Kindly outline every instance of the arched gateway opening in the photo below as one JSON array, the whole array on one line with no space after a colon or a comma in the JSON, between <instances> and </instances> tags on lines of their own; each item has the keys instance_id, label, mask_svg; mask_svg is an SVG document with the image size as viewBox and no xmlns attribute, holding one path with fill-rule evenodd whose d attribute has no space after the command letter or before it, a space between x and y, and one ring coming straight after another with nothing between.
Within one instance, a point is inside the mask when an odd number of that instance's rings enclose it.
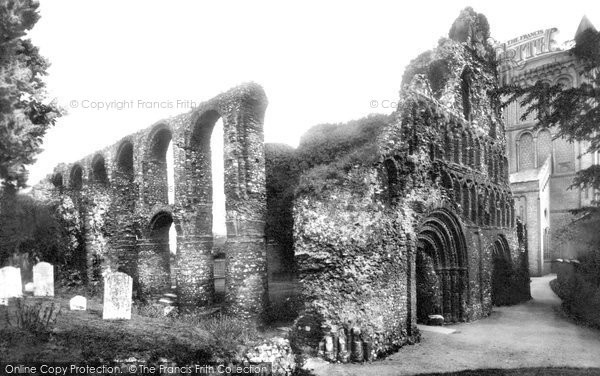
<instances>
[{"instance_id":1,"label":"arched gateway opening","mask_svg":"<svg viewBox=\"0 0 600 376\"><path fill-rule=\"evenodd\" d=\"M144 293L147 297L159 296L169 290L172 284L171 278L173 262L169 245L169 233L173 223L173 218L170 213L164 211L160 211L152 217L148 229L148 235L145 243L141 245L139 263L140 282Z\"/></svg>"},{"instance_id":2,"label":"arched gateway opening","mask_svg":"<svg viewBox=\"0 0 600 376\"><path fill-rule=\"evenodd\" d=\"M425 220L421 226L418 238L418 246L416 262L417 294L417 322L427 323L429 315L442 315L445 322L465 321L466 317L465 307L466 307L468 281L467 270L466 241L458 220L455 215L444 209L433 211Z\"/></svg>"},{"instance_id":3,"label":"arched gateway opening","mask_svg":"<svg viewBox=\"0 0 600 376\"><path fill-rule=\"evenodd\" d=\"M494 243L492 250L493 265L492 278L492 304L497 306L511 304L511 289L512 261L510 254L510 249L507 240L502 236L500 236Z\"/></svg>"}]
</instances>

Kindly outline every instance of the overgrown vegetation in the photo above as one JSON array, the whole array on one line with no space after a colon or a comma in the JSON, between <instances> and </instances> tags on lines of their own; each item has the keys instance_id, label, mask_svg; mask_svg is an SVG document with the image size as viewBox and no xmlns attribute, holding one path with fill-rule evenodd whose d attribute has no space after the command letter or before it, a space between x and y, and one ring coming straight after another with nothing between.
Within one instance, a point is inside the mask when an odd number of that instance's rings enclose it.
<instances>
[{"instance_id":1,"label":"overgrown vegetation","mask_svg":"<svg viewBox=\"0 0 600 376\"><path fill-rule=\"evenodd\" d=\"M388 115L373 114L364 118L352 121L345 124L322 124L313 127L304 134L297 150L297 156L300 169L303 173L298 184L297 192L310 191L317 193L324 191L329 184L337 184L345 179L350 169L356 166L369 166L378 161L379 155L376 139L390 120Z\"/></svg>"},{"instance_id":2,"label":"overgrown vegetation","mask_svg":"<svg viewBox=\"0 0 600 376\"><path fill-rule=\"evenodd\" d=\"M54 328L58 316L61 308L59 303L55 303L50 301L26 299L17 299L15 306L14 312L11 316L7 308L5 311L5 320L8 325L25 330L37 337L41 339L46 339L50 334Z\"/></svg>"},{"instance_id":3,"label":"overgrown vegetation","mask_svg":"<svg viewBox=\"0 0 600 376\"><path fill-rule=\"evenodd\" d=\"M82 239L72 232L73 224L69 222L69 216L61 215L61 203L57 201L50 201L42 203L26 195L19 194L7 188L0 196L0 265L7 263L8 258L18 256L29 261L30 266L39 261L45 261L57 266L57 280L72 283L81 282L81 271L85 261L80 257L83 244Z\"/></svg>"}]
</instances>

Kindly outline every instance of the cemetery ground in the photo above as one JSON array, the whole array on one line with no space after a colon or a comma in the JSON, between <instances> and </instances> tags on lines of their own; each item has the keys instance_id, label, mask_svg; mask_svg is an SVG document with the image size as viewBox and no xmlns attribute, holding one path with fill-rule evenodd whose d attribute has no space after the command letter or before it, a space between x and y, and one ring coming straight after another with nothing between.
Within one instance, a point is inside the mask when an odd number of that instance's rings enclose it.
<instances>
[{"instance_id":1,"label":"cemetery ground","mask_svg":"<svg viewBox=\"0 0 600 376\"><path fill-rule=\"evenodd\" d=\"M180 364L198 364L219 361L225 362L236 361L242 353L261 339L259 333L242 321L230 318L212 318L195 313L173 317L162 317L162 307L148 305L144 306L134 305L131 320L103 320L102 294L88 298L86 311L69 311L69 299L79 293L72 291L62 291L58 289L54 298L26 296L23 298L27 305L49 301L59 302L62 308L54 326L48 330L28 330L15 326L16 299L12 299L10 306L0 306L0 358L14 362L20 361L84 363L95 362L110 363L115 360L122 360L134 358L138 361L159 362L166 360ZM7 315L12 324L7 323Z\"/></svg>"}]
</instances>

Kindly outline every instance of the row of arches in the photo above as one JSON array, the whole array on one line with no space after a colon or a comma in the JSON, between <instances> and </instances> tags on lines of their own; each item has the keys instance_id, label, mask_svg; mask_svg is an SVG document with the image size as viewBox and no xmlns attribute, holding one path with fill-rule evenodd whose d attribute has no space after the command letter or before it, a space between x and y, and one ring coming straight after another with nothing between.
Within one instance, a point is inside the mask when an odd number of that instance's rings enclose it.
<instances>
[{"instance_id":1,"label":"row of arches","mask_svg":"<svg viewBox=\"0 0 600 376\"><path fill-rule=\"evenodd\" d=\"M509 227L514 227L514 210L512 198L510 192L486 185L481 185L467 178L460 178L453 174L445 172L442 172L440 179L441 186L446 189L453 201L459 205L462 211L463 217L480 226Z\"/></svg>"},{"instance_id":2,"label":"row of arches","mask_svg":"<svg viewBox=\"0 0 600 376\"><path fill-rule=\"evenodd\" d=\"M187 249L187 234L194 243L198 235L209 239L211 235L220 242L227 236L226 221L225 173L224 124L222 117L216 110L210 110L199 115L183 135L185 142L181 149L185 163L179 163L177 173L181 181L175 182L175 161L172 146L174 132L169 125L161 123L153 127L145 137L146 144L137 163L137 149L130 138L117 145L113 161L107 161L101 152L93 155L87 172L81 163L74 164L68 172L68 184L71 194L87 195L90 200L108 202L106 212L101 218L106 218L106 226L116 226L109 241L117 250L126 243L128 247L139 247L139 281L145 294L153 296L172 288L177 271L175 267L179 241L170 211L175 203L175 189L176 183L180 193L179 199L185 206L185 233L180 234L183 248ZM57 188L63 188L63 176L59 173L53 176L52 181ZM211 252L212 244L218 241L207 240L201 251ZM157 210L161 210L145 224L140 219ZM85 208L85 215L93 216L95 205ZM88 256L102 252L89 245ZM93 239L103 234L91 233L85 239ZM135 166L139 166L139 180L135 178ZM80 192L86 183L92 190ZM136 189L126 188L135 181ZM97 191L100 186L111 189ZM114 166L110 174L108 169L110 165Z\"/></svg>"},{"instance_id":3,"label":"row of arches","mask_svg":"<svg viewBox=\"0 0 600 376\"><path fill-rule=\"evenodd\" d=\"M467 321L470 301L469 288L470 284L469 267L468 248L464 232L458 218L449 210L442 208L434 211L428 215L419 228L417 239L416 270L416 284L417 322L428 323L430 315L442 315L445 322ZM514 291L513 281L514 267L508 242L504 235L498 233L490 247L492 267L491 274L491 299L493 305L500 305L509 304L515 300L510 296Z\"/></svg>"},{"instance_id":4,"label":"row of arches","mask_svg":"<svg viewBox=\"0 0 600 376\"><path fill-rule=\"evenodd\" d=\"M447 128L443 133L442 142L437 147L430 147L430 156L431 160L440 159L465 166L478 171L484 171L484 167L492 181L496 182L508 180L508 159L500 153L495 145L487 140L478 137L474 135L468 130L453 131Z\"/></svg>"},{"instance_id":5,"label":"row of arches","mask_svg":"<svg viewBox=\"0 0 600 376\"><path fill-rule=\"evenodd\" d=\"M133 180L134 174L133 143L129 141L124 141L118 146L115 164L116 168L113 174L113 180L117 182L129 182ZM88 181L94 184L98 184L108 186L110 180L108 176L105 159L102 154L96 154L93 158L91 162ZM69 171L68 182L68 187L74 190L79 190L83 188L84 167L79 163L75 163ZM57 188L64 188L65 183L63 175L59 172L52 177L52 183Z\"/></svg>"},{"instance_id":6,"label":"row of arches","mask_svg":"<svg viewBox=\"0 0 600 376\"><path fill-rule=\"evenodd\" d=\"M476 225L500 227L514 227L515 215L512 194L508 191L490 185L477 183L472 179L445 171L438 174L430 172L429 176L432 182L444 188L451 199L460 209L464 219L469 220ZM399 174L396 157L387 159L383 163L387 177L387 183L390 201L393 204L401 195L405 187L405 182Z\"/></svg>"}]
</instances>

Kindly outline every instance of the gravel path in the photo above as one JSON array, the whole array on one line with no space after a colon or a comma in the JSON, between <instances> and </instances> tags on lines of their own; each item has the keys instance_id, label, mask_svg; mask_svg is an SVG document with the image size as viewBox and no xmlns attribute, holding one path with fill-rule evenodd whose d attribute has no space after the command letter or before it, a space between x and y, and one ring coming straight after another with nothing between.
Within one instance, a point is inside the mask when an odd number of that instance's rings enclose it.
<instances>
[{"instance_id":1,"label":"gravel path","mask_svg":"<svg viewBox=\"0 0 600 376\"><path fill-rule=\"evenodd\" d=\"M422 342L412 346L406 346L384 360L365 365L355 364L327 364L323 362L311 360L308 365L318 375L326 376L351 375L413 375L423 373L459 371L469 369L539 367L600 367L600 331L577 325L564 316L560 308L560 300L549 287L549 282L556 277L551 275L532 279L531 287L533 299L528 302L510 307L494 307L493 313L487 318L471 323L448 326L457 330L452 334L444 334L431 332L422 332Z\"/></svg>"}]
</instances>

